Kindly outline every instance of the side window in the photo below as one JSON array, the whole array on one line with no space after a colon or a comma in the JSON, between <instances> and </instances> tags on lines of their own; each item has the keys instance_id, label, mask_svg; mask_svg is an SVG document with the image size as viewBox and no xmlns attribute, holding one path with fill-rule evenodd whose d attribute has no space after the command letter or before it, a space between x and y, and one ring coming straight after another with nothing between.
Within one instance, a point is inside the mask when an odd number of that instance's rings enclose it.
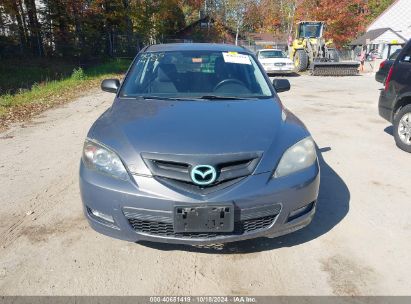
<instances>
[{"instance_id":1,"label":"side window","mask_svg":"<svg viewBox=\"0 0 411 304\"><path fill-rule=\"evenodd\" d=\"M400 61L402 62L411 63L411 46L409 46L403 53L401 56Z\"/></svg>"},{"instance_id":2,"label":"side window","mask_svg":"<svg viewBox=\"0 0 411 304\"><path fill-rule=\"evenodd\" d=\"M396 49L398 50L394 50L396 51L390 55L389 60L395 60L398 56L401 50L402 49Z\"/></svg>"},{"instance_id":3,"label":"side window","mask_svg":"<svg viewBox=\"0 0 411 304\"><path fill-rule=\"evenodd\" d=\"M411 61L411 55L406 54L406 56L405 54L402 60L404 62L410 63Z\"/></svg>"}]
</instances>

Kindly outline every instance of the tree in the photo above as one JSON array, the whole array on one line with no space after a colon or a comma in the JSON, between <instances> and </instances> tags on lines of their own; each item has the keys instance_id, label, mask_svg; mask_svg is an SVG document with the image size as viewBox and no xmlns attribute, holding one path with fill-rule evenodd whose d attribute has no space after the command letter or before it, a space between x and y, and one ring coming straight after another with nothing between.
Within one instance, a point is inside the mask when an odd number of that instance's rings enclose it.
<instances>
[{"instance_id":1,"label":"tree","mask_svg":"<svg viewBox=\"0 0 411 304\"><path fill-rule=\"evenodd\" d=\"M18 34L20 47L22 53L27 46L27 37L24 22L23 12L21 7L21 3L20 0L16 1L12 0L7 0L9 1L4 1L3 7L4 13L9 15L13 21L17 23ZM3 20L2 25L5 28L5 24Z\"/></svg>"},{"instance_id":2,"label":"tree","mask_svg":"<svg viewBox=\"0 0 411 304\"><path fill-rule=\"evenodd\" d=\"M207 5L206 14L224 26L233 29L235 33L235 43L238 44L239 35L246 27L251 25L246 22L247 11L252 7L256 0L218 0L210 1L204 0Z\"/></svg>"},{"instance_id":3,"label":"tree","mask_svg":"<svg viewBox=\"0 0 411 304\"><path fill-rule=\"evenodd\" d=\"M297 20L314 20L325 21L327 28L325 32L325 37L333 40L335 44L339 47L344 45L355 37L364 30L367 23L367 0L341 0L337 1L333 0L303 0L297 4L297 10L296 14Z\"/></svg>"},{"instance_id":4,"label":"tree","mask_svg":"<svg viewBox=\"0 0 411 304\"><path fill-rule=\"evenodd\" d=\"M13 55L16 49L22 53L29 52L41 56L83 57L113 56L119 46L133 54L137 44L134 38L145 44L162 41L184 27L188 23L198 20L200 10L215 21L214 28L206 38L213 41L222 41L230 29L235 33L237 44L242 33L247 32L270 32L278 34L291 34L298 20L316 19L327 23L328 27L326 34L341 46L364 30L366 25L394 0L222 0L0 0L0 40L13 47L2 48L2 54L8 52Z\"/></svg>"},{"instance_id":5,"label":"tree","mask_svg":"<svg viewBox=\"0 0 411 304\"><path fill-rule=\"evenodd\" d=\"M372 21L376 18L389 6L395 1L393 0L368 0L367 4L369 13L367 17L368 21Z\"/></svg>"},{"instance_id":6,"label":"tree","mask_svg":"<svg viewBox=\"0 0 411 304\"><path fill-rule=\"evenodd\" d=\"M72 53L73 53L75 45L73 39L74 33L72 33L70 29L75 27L72 21L72 15L70 10L71 6L67 0L48 0L43 3L46 5L46 9L47 13L45 11L46 16L45 21L49 30L50 42L51 51L54 51L55 55L62 56L67 56Z\"/></svg>"},{"instance_id":7,"label":"tree","mask_svg":"<svg viewBox=\"0 0 411 304\"><path fill-rule=\"evenodd\" d=\"M31 44L34 51L39 56L43 56L44 54L43 43L41 32L41 28L38 19L37 14L37 10L35 0L26 0L24 1L26 9L29 22L29 27Z\"/></svg>"},{"instance_id":8,"label":"tree","mask_svg":"<svg viewBox=\"0 0 411 304\"><path fill-rule=\"evenodd\" d=\"M226 10L228 19L227 22L229 26L231 25L235 30L235 44L238 45L238 39L240 31L242 28L244 24L244 19L247 8L247 6L249 1L239 0L228 0Z\"/></svg>"},{"instance_id":9,"label":"tree","mask_svg":"<svg viewBox=\"0 0 411 304\"><path fill-rule=\"evenodd\" d=\"M198 20L199 16L199 12L203 9L204 1L205 0L181 0L181 9L184 15L186 24L190 24L195 21Z\"/></svg>"}]
</instances>

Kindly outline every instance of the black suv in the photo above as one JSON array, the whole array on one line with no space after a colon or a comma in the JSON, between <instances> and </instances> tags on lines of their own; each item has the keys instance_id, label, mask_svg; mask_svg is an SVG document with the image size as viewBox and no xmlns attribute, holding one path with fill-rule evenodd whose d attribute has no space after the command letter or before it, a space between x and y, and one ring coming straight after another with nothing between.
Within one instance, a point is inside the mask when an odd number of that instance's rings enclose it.
<instances>
[{"instance_id":1,"label":"black suv","mask_svg":"<svg viewBox=\"0 0 411 304\"><path fill-rule=\"evenodd\" d=\"M394 127L393 133L397 146L403 150L411 153L411 39L402 50L394 62L390 69L385 82L385 88L381 92L379 100L379 115L392 123Z\"/></svg>"}]
</instances>

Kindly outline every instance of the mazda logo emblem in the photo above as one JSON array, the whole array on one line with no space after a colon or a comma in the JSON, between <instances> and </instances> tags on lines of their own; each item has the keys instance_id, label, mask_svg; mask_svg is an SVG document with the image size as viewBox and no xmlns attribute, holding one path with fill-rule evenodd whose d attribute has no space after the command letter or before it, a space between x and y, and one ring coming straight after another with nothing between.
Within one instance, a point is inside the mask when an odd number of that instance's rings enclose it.
<instances>
[{"instance_id":1,"label":"mazda logo emblem","mask_svg":"<svg viewBox=\"0 0 411 304\"><path fill-rule=\"evenodd\" d=\"M202 185L202 186L211 184L215 181L217 177L217 173L216 170L213 166L207 165L196 165L191 171L191 178L194 183L198 185Z\"/></svg>"}]
</instances>

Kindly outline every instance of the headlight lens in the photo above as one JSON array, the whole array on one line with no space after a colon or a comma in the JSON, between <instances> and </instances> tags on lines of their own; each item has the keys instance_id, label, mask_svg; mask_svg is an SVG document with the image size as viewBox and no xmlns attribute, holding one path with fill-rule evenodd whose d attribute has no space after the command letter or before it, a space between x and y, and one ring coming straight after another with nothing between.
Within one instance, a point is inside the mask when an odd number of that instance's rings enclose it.
<instances>
[{"instance_id":1,"label":"headlight lens","mask_svg":"<svg viewBox=\"0 0 411 304\"><path fill-rule=\"evenodd\" d=\"M273 176L275 178L277 178L288 175L297 171L304 169L313 165L317 158L315 143L311 137L307 137L286 150L281 159Z\"/></svg>"},{"instance_id":2,"label":"headlight lens","mask_svg":"<svg viewBox=\"0 0 411 304\"><path fill-rule=\"evenodd\" d=\"M86 140L84 144L83 153L83 160L85 164L88 168L93 169L123 180L128 180L128 174L122 162L118 156L112 151L107 148L89 140Z\"/></svg>"}]
</instances>

